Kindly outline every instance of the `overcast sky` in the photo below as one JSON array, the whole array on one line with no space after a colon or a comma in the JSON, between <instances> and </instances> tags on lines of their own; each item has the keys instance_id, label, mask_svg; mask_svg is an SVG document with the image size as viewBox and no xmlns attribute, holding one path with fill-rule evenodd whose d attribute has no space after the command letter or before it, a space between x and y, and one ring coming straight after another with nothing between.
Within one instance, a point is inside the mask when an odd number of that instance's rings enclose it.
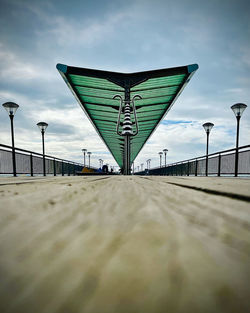
<instances>
[{"instance_id":1,"label":"overcast sky","mask_svg":"<svg viewBox=\"0 0 250 313\"><path fill-rule=\"evenodd\" d=\"M45 120L49 125L46 134L46 153L62 158L82 162L81 148L85 148L93 152L92 165L97 166L99 158L112 165L116 165L114 160L86 117L56 69L56 64L61 63L73 66L123 72L134 72L179 66L195 63L200 67L169 113L140 153L135 162L136 166L151 158L151 167L159 165L158 152L165 148L169 149L168 162L173 162L205 154L206 135L202 126L203 122L211 122L215 124L210 136L210 152L214 152L235 146L236 119L229 106L237 102L250 103L250 0L164 0L89 1L37 0L0 0L0 102L13 101L20 105L15 117L15 136L16 146L41 153L41 135L35 123ZM11 145L9 120L4 109L0 107L0 143ZM240 145L250 144L250 106L245 111L241 120Z\"/></svg>"}]
</instances>

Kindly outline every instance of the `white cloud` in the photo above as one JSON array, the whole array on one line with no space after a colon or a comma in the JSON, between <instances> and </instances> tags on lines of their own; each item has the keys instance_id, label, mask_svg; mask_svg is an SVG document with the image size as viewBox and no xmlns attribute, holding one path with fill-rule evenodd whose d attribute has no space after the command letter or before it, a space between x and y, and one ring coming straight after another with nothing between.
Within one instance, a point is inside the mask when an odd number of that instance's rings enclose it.
<instances>
[{"instance_id":1,"label":"white cloud","mask_svg":"<svg viewBox=\"0 0 250 313\"><path fill-rule=\"evenodd\" d=\"M38 65L34 64L34 60L30 61L24 58L21 58L17 52L13 52L13 50L8 49L4 44L0 42L0 67L1 65L0 77L2 80L7 81L14 83L18 81L23 84L30 84L31 81L36 80L40 80L38 81L44 80L48 81L55 77L50 70Z\"/></svg>"},{"instance_id":2,"label":"white cloud","mask_svg":"<svg viewBox=\"0 0 250 313\"><path fill-rule=\"evenodd\" d=\"M90 18L85 16L81 19L75 19L68 16L56 15L33 4L27 4L27 8L33 12L44 24L44 28L35 32L40 37L44 38L46 37L48 41L56 42L61 48L69 47L74 49L75 46L90 46L92 47L97 44L100 44L109 40L115 34L117 27L121 27L121 24L128 22L128 19L133 19L139 17L131 7L126 10L111 13L102 15L100 18Z\"/></svg>"}]
</instances>

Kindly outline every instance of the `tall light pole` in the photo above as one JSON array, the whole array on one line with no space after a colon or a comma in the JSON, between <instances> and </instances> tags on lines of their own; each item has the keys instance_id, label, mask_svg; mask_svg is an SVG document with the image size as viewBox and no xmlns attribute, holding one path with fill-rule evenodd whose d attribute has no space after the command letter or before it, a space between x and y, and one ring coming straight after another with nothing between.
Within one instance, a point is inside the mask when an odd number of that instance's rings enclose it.
<instances>
[{"instance_id":1,"label":"tall light pole","mask_svg":"<svg viewBox=\"0 0 250 313\"><path fill-rule=\"evenodd\" d=\"M166 166L166 154L167 156L168 149L163 149L164 154L165 158L165 168Z\"/></svg>"},{"instance_id":2,"label":"tall light pole","mask_svg":"<svg viewBox=\"0 0 250 313\"><path fill-rule=\"evenodd\" d=\"M208 123L204 123L203 126L207 135L207 139L206 154L206 176L208 176L208 154L209 140L209 136L210 132L214 125L213 123L207 122Z\"/></svg>"},{"instance_id":3,"label":"tall light pole","mask_svg":"<svg viewBox=\"0 0 250 313\"><path fill-rule=\"evenodd\" d=\"M48 124L44 122L41 122L37 123L37 125L41 131L42 136L42 140L43 156L43 175L46 176L45 160L45 152L44 137L45 131L48 126Z\"/></svg>"},{"instance_id":4,"label":"tall light pole","mask_svg":"<svg viewBox=\"0 0 250 313\"><path fill-rule=\"evenodd\" d=\"M141 163L141 171L143 171L143 167L144 163Z\"/></svg>"},{"instance_id":5,"label":"tall light pole","mask_svg":"<svg viewBox=\"0 0 250 313\"><path fill-rule=\"evenodd\" d=\"M19 106L18 104L11 102L7 102L2 105L4 107L8 114L10 118L11 124L11 128L12 146L12 154L13 172L13 176L17 177L16 172L16 162L15 153L14 136L14 128L13 121L15 113Z\"/></svg>"},{"instance_id":6,"label":"tall light pole","mask_svg":"<svg viewBox=\"0 0 250 313\"><path fill-rule=\"evenodd\" d=\"M101 170L102 168L103 160L101 159L99 159L100 165Z\"/></svg>"},{"instance_id":7,"label":"tall light pole","mask_svg":"<svg viewBox=\"0 0 250 313\"><path fill-rule=\"evenodd\" d=\"M159 152L160 160L160 169L162 166L162 158L163 152Z\"/></svg>"},{"instance_id":8,"label":"tall light pole","mask_svg":"<svg viewBox=\"0 0 250 313\"><path fill-rule=\"evenodd\" d=\"M87 149L82 149L82 151L84 155L84 168L86 165L86 155Z\"/></svg>"},{"instance_id":9,"label":"tall light pole","mask_svg":"<svg viewBox=\"0 0 250 313\"><path fill-rule=\"evenodd\" d=\"M238 156L239 138L239 131L240 119L244 111L247 107L247 105L242 103L237 103L233 105L232 104L231 108L233 111L236 117L237 121L237 125L236 142L235 160L235 177L239 176L238 175Z\"/></svg>"},{"instance_id":10,"label":"tall light pole","mask_svg":"<svg viewBox=\"0 0 250 313\"><path fill-rule=\"evenodd\" d=\"M87 152L89 160L89 169L90 167L90 157L92 153L91 152Z\"/></svg>"},{"instance_id":11,"label":"tall light pole","mask_svg":"<svg viewBox=\"0 0 250 313\"><path fill-rule=\"evenodd\" d=\"M150 165L151 159L149 159L148 162L149 166L148 164L148 169L150 169Z\"/></svg>"}]
</instances>

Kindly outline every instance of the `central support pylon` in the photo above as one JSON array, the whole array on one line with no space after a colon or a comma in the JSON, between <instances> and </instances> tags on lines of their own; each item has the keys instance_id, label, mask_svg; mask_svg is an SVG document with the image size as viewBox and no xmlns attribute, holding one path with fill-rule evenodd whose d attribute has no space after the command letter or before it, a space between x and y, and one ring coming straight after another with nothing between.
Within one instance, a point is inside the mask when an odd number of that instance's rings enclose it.
<instances>
[{"instance_id":1,"label":"central support pylon","mask_svg":"<svg viewBox=\"0 0 250 313\"><path fill-rule=\"evenodd\" d=\"M120 105L118 118L116 130L117 134L124 137L123 163L123 174L126 175L130 175L131 173L131 159L130 142L131 136L135 136L137 135L139 131L136 113L136 110L134 102L136 98L142 99L143 98L139 95L135 95L132 99L131 101L130 96L130 89L127 87L125 87L125 99L124 99L119 95L115 95L112 99L119 98L120 98ZM121 126L121 122L120 122L122 112L124 115L124 117L122 125L122 131L119 130L119 126ZM131 114L135 115L134 116L135 124L135 131L133 131L133 123L131 119Z\"/></svg>"}]
</instances>

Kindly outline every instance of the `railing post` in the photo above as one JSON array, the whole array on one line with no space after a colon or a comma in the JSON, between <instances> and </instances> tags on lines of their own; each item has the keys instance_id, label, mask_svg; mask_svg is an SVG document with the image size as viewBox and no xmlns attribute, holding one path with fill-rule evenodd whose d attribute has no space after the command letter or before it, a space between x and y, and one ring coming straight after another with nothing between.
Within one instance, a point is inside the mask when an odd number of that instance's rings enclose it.
<instances>
[{"instance_id":1,"label":"railing post","mask_svg":"<svg viewBox=\"0 0 250 313\"><path fill-rule=\"evenodd\" d=\"M70 176L70 165L68 161L67 165L68 163L68 176Z\"/></svg>"},{"instance_id":2,"label":"railing post","mask_svg":"<svg viewBox=\"0 0 250 313\"><path fill-rule=\"evenodd\" d=\"M31 152L30 157L30 175L33 176L33 157Z\"/></svg>"},{"instance_id":3,"label":"railing post","mask_svg":"<svg viewBox=\"0 0 250 313\"><path fill-rule=\"evenodd\" d=\"M235 151L235 169L234 176L237 177L238 175L238 161L239 155L238 148L236 148Z\"/></svg>"},{"instance_id":4,"label":"railing post","mask_svg":"<svg viewBox=\"0 0 250 313\"><path fill-rule=\"evenodd\" d=\"M221 172L221 154L219 154L218 159L218 176L220 176Z\"/></svg>"},{"instance_id":5,"label":"railing post","mask_svg":"<svg viewBox=\"0 0 250 313\"><path fill-rule=\"evenodd\" d=\"M190 165L189 164L189 160L187 163L187 176L189 176L189 169Z\"/></svg>"},{"instance_id":6,"label":"railing post","mask_svg":"<svg viewBox=\"0 0 250 313\"><path fill-rule=\"evenodd\" d=\"M64 162L62 160L62 176L64 176Z\"/></svg>"},{"instance_id":7,"label":"railing post","mask_svg":"<svg viewBox=\"0 0 250 313\"><path fill-rule=\"evenodd\" d=\"M198 161L196 158L195 169L195 176L197 176L198 172Z\"/></svg>"},{"instance_id":8,"label":"railing post","mask_svg":"<svg viewBox=\"0 0 250 313\"><path fill-rule=\"evenodd\" d=\"M55 175L56 177L56 162L54 157L53 162L54 177Z\"/></svg>"}]
</instances>

